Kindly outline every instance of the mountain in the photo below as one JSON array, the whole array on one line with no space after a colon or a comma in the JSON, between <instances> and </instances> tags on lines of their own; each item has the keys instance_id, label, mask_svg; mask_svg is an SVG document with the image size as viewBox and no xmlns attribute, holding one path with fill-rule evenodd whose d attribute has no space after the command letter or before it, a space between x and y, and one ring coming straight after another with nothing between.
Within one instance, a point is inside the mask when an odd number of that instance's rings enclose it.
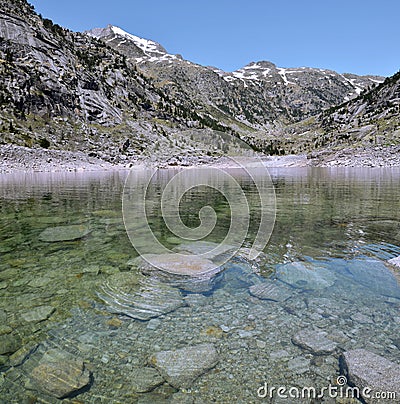
<instances>
[{"instance_id":1,"label":"mountain","mask_svg":"<svg viewBox=\"0 0 400 404\"><path fill-rule=\"evenodd\" d=\"M150 61L173 60L179 57L178 56L169 54L160 44L153 41L135 36L124 31L118 27L109 25L105 28L95 28L84 33L98 39L105 38L105 40L111 47L122 49L124 54L128 55L131 58L135 59L136 62L146 59Z\"/></svg>"},{"instance_id":2,"label":"mountain","mask_svg":"<svg viewBox=\"0 0 400 404\"><path fill-rule=\"evenodd\" d=\"M287 110L292 119L299 120L331 106L336 105L354 98L364 90L384 81L382 77L370 76L359 76L347 74L340 74L330 70L304 67L296 68L281 68L269 62L254 62L230 74L225 74L224 79L232 82L241 81L244 86L255 87L255 92L261 86L272 95L281 99L282 107Z\"/></svg>"},{"instance_id":3,"label":"mountain","mask_svg":"<svg viewBox=\"0 0 400 404\"><path fill-rule=\"evenodd\" d=\"M151 157L168 161L184 155L215 154L211 146L197 151L187 131L212 129L229 133L241 138L257 149L272 154L306 152L338 142L337 130L345 137L355 124L365 126L372 125L373 113L380 126L380 133L387 138L396 124L397 104L386 90L391 83L381 77L341 74L328 70L312 68L281 68L268 61L253 62L234 72L226 72L214 67L201 66L169 52L161 45L151 40L140 38L112 25L80 33L70 31L37 14L25 0L4 0L0 5L0 143L72 151L83 151L88 154L115 163ZM378 120L390 116L387 127ZM359 112L357 105L365 105ZM379 107L383 115L378 119Z\"/></svg>"},{"instance_id":4,"label":"mountain","mask_svg":"<svg viewBox=\"0 0 400 404\"><path fill-rule=\"evenodd\" d=\"M170 55L160 44L137 37L125 32L121 28L109 25L105 28L88 31L87 34L96 37L122 53L140 69L155 80L172 96L177 96L181 101L195 99L199 102L208 105L211 113L215 113L217 108L221 113L226 113L245 124L261 130L301 120L322 110L341 103L355 97L365 89L370 88L383 81L382 77L369 76L343 75L330 70L307 68L286 69L277 67L271 62L254 62L232 73L228 73L216 68L200 66L182 59L179 55Z\"/></svg>"}]
</instances>

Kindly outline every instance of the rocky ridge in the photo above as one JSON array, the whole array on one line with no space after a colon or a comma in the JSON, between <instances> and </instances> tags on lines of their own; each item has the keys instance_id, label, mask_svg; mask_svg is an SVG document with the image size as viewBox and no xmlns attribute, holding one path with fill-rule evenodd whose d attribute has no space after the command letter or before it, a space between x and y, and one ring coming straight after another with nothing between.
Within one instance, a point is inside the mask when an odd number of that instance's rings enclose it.
<instances>
[{"instance_id":1,"label":"rocky ridge","mask_svg":"<svg viewBox=\"0 0 400 404\"><path fill-rule=\"evenodd\" d=\"M228 73L216 68L200 66L184 59L179 55L170 55L160 44L140 38L125 32L121 28L110 25L105 28L88 31L88 35L96 37L122 53L145 73L149 75L173 97L177 96L185 104L194 99L205 107L204 111L210 114L229 115L249 126L263 130L282 124L299 121L324 109L341 103L355 97L363 91L383 81L382 77L341 74L328 70L312 68L281 68L268 61L254 62L234 72Z\"/></svg>"}]
</instances>

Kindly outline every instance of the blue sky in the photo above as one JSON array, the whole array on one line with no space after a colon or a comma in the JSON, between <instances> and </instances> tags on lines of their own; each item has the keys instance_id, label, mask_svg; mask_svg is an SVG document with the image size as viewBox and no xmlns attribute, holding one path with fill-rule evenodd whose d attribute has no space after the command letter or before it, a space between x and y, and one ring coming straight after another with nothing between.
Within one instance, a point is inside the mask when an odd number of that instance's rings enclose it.
<instances>
[{"instance_id":1,"label":"blue sky","mask_svg":"<svg viewBox=\"0 0 400 404\"><path fill-rule=\"evenodd\" d=\"M37 12L63 26L76 31L105 26L109 23L118 26L133 34L159 42L171 53L180 53L185 58L203 65L212 65L227 71L235 70L253 61L268 60L282 67L296 67L305 66L327 68L343 73L391 75L400 70L400 0L288 0L111 0L30 0Z\"/></svg>"}]
</instances>

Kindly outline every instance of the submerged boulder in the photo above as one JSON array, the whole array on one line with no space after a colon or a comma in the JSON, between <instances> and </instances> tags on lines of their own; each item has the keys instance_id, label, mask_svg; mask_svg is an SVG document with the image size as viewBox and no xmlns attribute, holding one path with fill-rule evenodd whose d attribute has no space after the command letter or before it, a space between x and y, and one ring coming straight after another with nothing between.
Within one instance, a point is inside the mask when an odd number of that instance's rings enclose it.
<instances>
[{"instance_id":1,"label":"submerged boulder","mask_svg":"<svg viewBox=\"0 0 400 404\"><path fill-rule=\"evenodd\" d=\"M233 246L226 244L218 244L213 242L205 241L199 241L195 242L189 243L184 243L174 248L175 251L181 253L185 253L200 256L204 258L212 260L218 258L220 256L238 249Z\"/></svg>"},{"instance_id":2,"label":"submerged boulder","mask_svg":"<svg viewBox=\"0 0 400 404\"><path fill-rule=\"evenodd\" d=\"M390 263L390 264L399 268L400 268L400 256L393 258L387 261Z\"/></svg>"},{"instance_id":3,"label":"submerged boulder","mask_svg":"<svg viewBox=\"0 0 400 404\"><path fill-rule=\"evenodd\" d=\"M398 402L400 395L400 364L395 363L381 356L363 349L355 349L343 353L341 359L341 363L349 384L356 387L363 393L362 397L365 402L369 404L384 403L391 403ZM387 396L388 393L392 393L391 397ZM376 393L380 395L379 399ZM382 396L383 392L386 396Z\"/></svg>"},{"instance_id":4,"label":"submerged boulder","mask_svg":"<svg viewBox=\"0 0 400 404\"><path fill-rule=\"evenodd\" d=\"M19 336L11 334L0 335L0 355L12 354L13 353L17 351L21 346L21 340Z\"/></svg>"},{"instance_id":5,"label":"submerged boulder","mask_svg":"<svg viewBox=\"0 0 400 404\"><path fill-rule=\"evenodd\" d=\"M143 274L154 276L181 289L196 293L206 292L212 289L214 285L219 279L215 276L223 271L224 267L215 263L211 260L194 255L187 255L175 253L169 254L145 254L131 261L127 264L136 266Z\"/></svg>"},{"instance_id":6,"label":"submerged boulder","mask_svg":"<svg viewBox=\"0 0 400 404\"><path fill-rule=\"evenodd\" d=\"M277 302L282 302L290 298L293 294L281 283L274 282L266 280L261 283L255 284L257 285L252 285L249 289L249 293L253 296L258 298L262 300L269 300Z\"/></svg>"},{"instance_id":7,"label":"submerged boulder","mask_svg":"<svg viewBox=\"0 0 400 404\"><path fill-rule=\"evenodd\" d=\"M328 333L324 331L318 330L303 330L298 333L292 337L292 343L316 355L327 355L332 353L337 349L337 344L333 341L328 338Z\"/></svg>"},{"instance_id":8,"label":"submerged boulder","mask_svg":"<svg viewBox=\"0 0 400 404\"><path fill-rule=\"evenodd\" d=\"M73 356L65 351L53 349L45 353L36 367L32 370L31 377L32 381L37 385L40 390L50 395L60 399L77 395L91 384L91 374L81 359Z\"/></svg>"},{"instance_id":9,"label":"submerged boulder","mask_svg":"<svg viewBox=\"0 0 400 404\"><path fill-rule=\"evenodd\" d=\"M176 310L178 308L186 305L182 295L177 288L153 277L147 277L131 272L122 272L111 276L101 292L97 294L104 302L108 304L108 310L113 313L122 314L135 319L142 320L148 320Z\"/></svg>"},{"instance_id":10,"label":"submerged boulder","mask_svg":"<svg viewBox=\"0 0 400 404\"><path fill-rule=\"evenodd\" d=\"M213 344L199 344L201 345L190 346L175 350L156 352L150 359L150 364L156 368L170 385L176 388L189 388L196 379L203 374L214 367L218 363L219 359L218 354Z\"/></svg>"},{"instance_id":11,"label":"submerged boulder","mask_svg":"<svg viewBox=\"0 0 400 404\"><path fill-rule=\"evenodd\" d=\"M335 275L330 271L324 267L300 262L293 262L277 266L277 271L276 271L278 279L296 288L304 289L317 290L324 289L333 285L336 279Z\"/></svg>"},{"instance_id":12,"label":"submerged boulder","mask_svg":"<svg viewBox=\"0 0 400 404\"><path fill-rule=\"evenodd\" d=\"M192 276L194 277L207 275L211 276L216 272L218 266L208 259L199 257L195 255L173 254L146 254L138 258L136 262L138 266L141 270L148 271L160 270L168 273L174 275Z\"/></svg>"},{"instance_id":13,"label":"submerged boulder","mask_svg":"<svg viewBox=\"0 0 400 404\"><path fill-rule=\"evenodd\" d=\"M39 236L39 240L46 242L52 242L71 241L80 239L90 234L91 230L85 225L75 225L54 227L48 228L42 232Z\"/></svg>"},{"instance_id":14,"label":"submerged boulder","mask_svg":"<svg viewBox=\"0 0 400 404\"><path fill-rule=\"evenodd\" d=\"M21 316L25 321L30 322L36 323L39 322L46 320L53 314L56 309L54 307L46 305L42 305L44 306L39 306L21 314Z\"/></svg>"},{"instance_id":15,"label":"submerged boulder","mask_svg":"<svg viewBox=\"0 0 400 404\"><path fill-rule=\"evenodd\" d=\"M142 368L136 368L130 371L130 382L131 386L135 392L140 393L145 393L153 390L160 385L164 383L164 379L156 369L149 367Z\"/></svg>"},{"instance_id":16,"label":"submerged boulder","mask_svg":"<svg viewBox=\"0 0 400 404\"><path fill-rule=\"evenodd\" d=\"M348 263L347 270L354 281L366 287L371 292L384 296L400 298L400 288L393 274L382 261L371 259L360 259L358 260L353 260ZM391 264L395 263L391 259Z\"/></svg>"},{"instance_id":17,"label":"submerged boulder","mask_svg":"<svg viewBox=\"0 0 400 404\"><path fill-rule=\"evenodd\" d=\"M388 260L388 262L390 265L389 267L391 271L397 280L400 286L400 256L399 256Z\"/></svg>"}]
</instances>

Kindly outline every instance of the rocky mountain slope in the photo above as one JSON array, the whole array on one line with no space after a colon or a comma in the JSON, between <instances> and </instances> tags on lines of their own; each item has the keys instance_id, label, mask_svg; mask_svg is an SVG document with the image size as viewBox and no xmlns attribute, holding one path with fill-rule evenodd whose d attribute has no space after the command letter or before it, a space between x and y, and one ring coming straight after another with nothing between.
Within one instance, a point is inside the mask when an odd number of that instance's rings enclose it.
<instances>
[{"instance_id":1,"label":"rocky mountain slope","mask_svg":"<svg viewBox=\"0 0 400 404\"><path fill-rule=\"evenodd\" d=\"M399 165L400 151L400 71L370 91L363 93L356 99L325 111L318 116L315 122L311 124L314 131L314 147L324 151L311 154L318 164L327 160L340 162L347 159L349 154L369 154L372 165L371 155L378 155L378 165ZM381 156L385 156L384 162Z\"/></svg>"},{"instance_id":2,"label":"rocky mountain slope","mask_svg":"<svg viewBox=\"0 0 400 404\"><path fill-rule=\"evenodd\" d=\"M347 161L352 154L369 155L386 155L390 158L398 156L400 148L400 71L369 91L364 91L356 98L323 111L315 116L298 123L284 127L276 138L277 148L287 151L295 145L297 152L306 151L304 152L314 151L309 155L319 161L323 161L326 157L333 161L336 157L338 161L342 157Z\"/></svg>"},{"instance_id":3,"label":"rocky mountain slope","mask_svg":"<svg viewBox=\"0 0 400 404\"><path fill-rule=\"evenodd\" d=\"M123 55L103 43L84 34L71 32L37 15L25 0L8 0L0 4L0 142L30 147L39 147L73 151L82 150L94 157L98 156L109 161L120 162L146 153L148 145L159 145L159 149L170 150L173 156L184 141L175 133L192 127L220 129L233 132L231 128L212 118L203 119L193 104L190 110L186 109L177 98L173 99L153 80L139 71L136 66Z\"/></svg>"},{"instance_id":4,"label":"rocky mountain slope","mask_svg":"<svg viewBox=\"0 0 400 404\"><path fill-rule=\"evenodd\" d=\"M213 67L201 66L169 53L158 43L132 35L115 26L94 29L85 33L74 33L37 14L25 0L5 0L0 5L0 143L68 151L83 151L90 157L114 163L130 162L151 157L175 162L189 161L192 155L216 156L215 145L205 145L199 151L189 131L211 129L230 133L245 140L255 148L269 154L283 154L303 152L344 141L353 142L361 137L366 141L381 142L381 136L387 141L397 129L396 120L398 113L397 90L387 89L393 83L380 77L340 74L329 70L309 68L280 68L269 62L254 62L234 72L228 73ZM368 129L372 125L380 125L376 132Z\"/></svg>"},{"instance_id":5,"label":"rocky mountain slope","mask_svg":"<svg viewBox=\"0 0 400 404\"><path fill-rule=\"evenodd\" d=\"M314 165L384 166L400 166L400 71L372 88L367 88L361 91L357 97L326 109L313 116L291 124L277 128L273 131L265 131L258 134L252 139L253 145L272 154L307 153L310 160L309 164Z\"/></svg>"},{"instance_id":6,"label":"rocky mountain slope","mask_svg":"<svg viewBox=\"0 0 400 404\"><path fill-rule=\"evenodd\" d=\"M320 125L325 136L321 138L320 145L331 141L333 136L336 136L336 140L351 143L360 142L365 144L384 145L389 145L393 143L397 143L400 138L400 71L393 76L388 78L381 84L371 91L362 93L358 98L354 100L330 109L320 115Z\"/></svg>"}]
</instances>

